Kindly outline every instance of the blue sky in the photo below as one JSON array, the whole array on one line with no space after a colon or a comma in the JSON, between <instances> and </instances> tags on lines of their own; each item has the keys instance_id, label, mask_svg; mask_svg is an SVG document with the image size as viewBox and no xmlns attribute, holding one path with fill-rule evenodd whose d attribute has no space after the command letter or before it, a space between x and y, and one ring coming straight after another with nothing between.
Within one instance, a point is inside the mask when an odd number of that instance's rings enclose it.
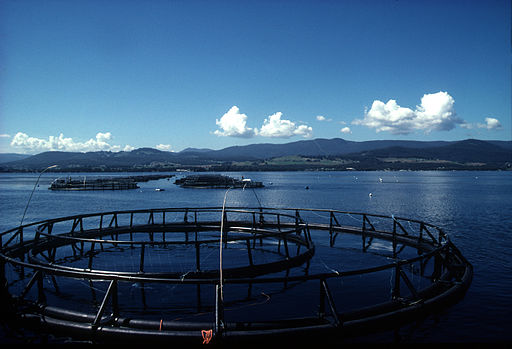
<instances>
[{"instance_id":1,"label":"blue sky","mask_svg":"<svg viewBox=\"0 0 512 349\"><path fill-rule=\"evenodd\" d=\"M481 139L511 140L511 1L397 1L257 0L252 1L136 0L58 0L0 0L0 152L37 153L48 150L80 151L103 150L117 151L145 147L176 151L189 147L219 149L230 146L257 143L282 143L306 139L338 137L355 141L382 139L443 140Z\"/></svg>"}]
</instances>

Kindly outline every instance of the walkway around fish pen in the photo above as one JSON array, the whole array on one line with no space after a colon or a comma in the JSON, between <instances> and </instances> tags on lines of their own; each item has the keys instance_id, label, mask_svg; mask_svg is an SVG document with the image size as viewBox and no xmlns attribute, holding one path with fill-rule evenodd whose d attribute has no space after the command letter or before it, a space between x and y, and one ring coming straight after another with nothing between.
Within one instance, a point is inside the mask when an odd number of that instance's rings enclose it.
<instances>
[{"instance_id":1,"label":"walkway around fish pen","mask_svg":"<svg viewBox=\"0 0 512 349\"><path fill-rule=\"evenodd\" d=\"M97 342L122 341L155 341L201 343L240 343L271 339L332 338L341 339L394 328L441 310L461 299L472 281L472 266L440 228L422 221L397 217L322 209L275 208L171 208L105 212L45 220L12 229L1 234L1 269L4 317L20 326Z\"/></svg>"}]
</instances>

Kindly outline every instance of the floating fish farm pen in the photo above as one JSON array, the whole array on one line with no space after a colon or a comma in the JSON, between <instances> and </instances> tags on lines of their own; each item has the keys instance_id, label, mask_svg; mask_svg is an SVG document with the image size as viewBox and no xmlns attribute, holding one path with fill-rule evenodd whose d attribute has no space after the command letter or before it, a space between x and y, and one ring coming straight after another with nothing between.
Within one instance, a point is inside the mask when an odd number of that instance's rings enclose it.
<instances>
[{"instance_id":1,"label":"floating fish farm pen","mask_svg":"<svg viewBox=\"0 0 512 349\"><path fill-rule=\"evenodd\" d=\"M251 179L245 178L239 179L222 175L202 174L200 175L190 175L176 180L175 184L185 188L208 188L212 189L215 188L219 189L236 188L260 188L264 186L262 182L258 181L252 181Z\"/></svg>"},{"instance_id":2,"label":"floating fish farm pen","mask_svg":"<svg viewBox=\"0 0 512 349\"><path fill-rule=\"evenodd\" d=\"M215 207L211 208L170 208L105 212L51 219L23 225L2 233L1 246L2 309L4 320L20 328L97 343L119 342L211 344L267 343L278 340L295 341L339 341L412 323L444 309L462 298L471 283L473 268L441 229L429 223L411 219L324 209Z\"/></svg>"},{"instance_id":3,"label":"floating fish farm pen","mask_svg":"<svg viewBox=\"0 0 512 349\"><path fill-rule=\"evenodd\" d=\"M166 178L170 178L174 175L139 175L141 176L117 177L101 177L97 178L93 177L74 178L70 177L64 178L57 178L51 183L48 189L53 190L126 190L139 188L138 182L147 182L151 180L156 180Z\"/></svg>"},{"instance_id":4,"label":"floating fish farm pen","mask_svg":"<svg viewBox=\"0 0 512 349\"><path fill-rule=\"evenodd\" d=\"M87 180L86 178L82 179L74 179L69 178L65 179L57 179L52 182L49 187L50 190L124 190L135 189L140 188L135 181L131 179L92 179Z\"/></svg>"}]
</instances>

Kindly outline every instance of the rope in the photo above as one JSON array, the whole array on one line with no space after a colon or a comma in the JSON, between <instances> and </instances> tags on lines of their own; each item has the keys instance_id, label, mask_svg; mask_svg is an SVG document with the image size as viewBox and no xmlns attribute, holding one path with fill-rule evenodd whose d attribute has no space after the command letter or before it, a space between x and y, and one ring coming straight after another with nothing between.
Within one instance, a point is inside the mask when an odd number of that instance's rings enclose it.
<instances>
[{"instance_id":1,"label":"rope","mask_svg":"<svg viewBox=\"0 0 512 349\"><path fill-rule=\"evenodd\" d=\"M253 193L255 197L258 202L259 208L262 208L261 202L256 194L256 193L253 187L251 188ZM245 183L242 189L242 191L246 191L245 190L247 183Z\"/></svg>"},{"instance_id":2,"label":"rope","mask_svg":"<svg viewBox=\"0 0 512 349\"><path fill-rule=\"evenodd\" d=\"M46 168L42 171L40 173L35 183L28 200L23 213L19 226L21 227L23 224L24 219L31 200L34 192L36 188L43 173L50 169L57 167L57 165L53 165ZM18 237L16 237L16 242L18 242Z\"/></svg>"},{"instance_id":3,"label":"rope","mask_svg":"<svg viewBox=\"0 0 512 349\"><path fill-rule=\"evenodd\" d=\"M232 188L228 188L225 193L223 202L221 220L220 240L219 245L219 278L220 294L220 298L222 302L223 300L223 264L222 253L223 249L222 248L223 240L224 218L226 201L228 192Z\"/></svg>"},{"instance_id":4,"label":"rope","mask_svg":"<svg viewBox=\"0 0 512 349\"><path fill-rule=\"evenodd\" d=\"M262 206L261 203L257 195L256 194L255 190L253 189L255 188L251 188L254 194L254 197L255 195L257 202L258 200L259 208L263 207ZM245 190L245 185L244 188Z\"/></svg>"},{"instance_id":5,"label":"rope","mask_svg":"<svg viewBox=\"0 0 512 349\"><path fill-rule=\"evenodd\" d=\"M223 249L222 247L223 243L224 217L227 197L228 192L233 188L231 187L226 190L224 197L222 209L221 220L220 238L219 243L219 278L220 298L223 303L223 257L222 253ZM253 193L257 200L260 208L262 207L260 201L253 187L252 189ZM243 185L243 191L245 191L246 184Z\"/></svg>"}]
</instances>

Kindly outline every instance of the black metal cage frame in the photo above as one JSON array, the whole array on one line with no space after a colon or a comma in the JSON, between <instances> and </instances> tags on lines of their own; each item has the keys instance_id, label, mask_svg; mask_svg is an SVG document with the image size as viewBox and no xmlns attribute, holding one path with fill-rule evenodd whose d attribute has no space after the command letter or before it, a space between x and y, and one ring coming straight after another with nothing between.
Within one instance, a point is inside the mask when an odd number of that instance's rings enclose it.
<instances>
[{"instance_id":1,"label":"black metal cage frame","mask_svg":"<svg viewBox=\"0 0 512 349\"><path fill-rule=\"evenodd\" d=\"M79 338L91 338L97 341L170 341L196 343L253 341L269 338L295 338L318 335L345 337L391 328L435 312L461 299L470 285L473 273L471 265L440 228L418 220L389 216L326 209L206 207L202 208L168 208L94 213L46 220L23 225L1 233L0 258L4 308L8 317L29 327ZM268 283L291 283L296 282L318 283L309 299L318 310L314 316L288 317L283 319L236 321L225 315L224 290L243 284L250 290L253 285ZM208 309L211 316L207 321L187 321L143 316L125 312L121 305L119 287L125 283L149 285L194 285L211 288L215 298ZM321 238L329 248L342 244L344 234L360 236L360 251L365 254L377 240L389 244L387 262L362 268L323 272L308 272L307 266L314 255L316 241ZM393 275L390 295L387 301L353 310L340 309L329 284L330 280L373 274L388 269ZM108 285L100 302L88 312L47 303L48 287L58 288L57 278L103 281ZM182 247L195 257L195 270L186 273L170 268L163 271L147 270L146 249L156 246L164 249L174 245ZM135 266L130 271L96 267L95 260L103 250L116 246L129 248ZM273 241L264 250L275 249L273 261L258 263L253 257L255 248L264 241ZM223 266L222 250L234 242L241 247L236 265ZM417 289L406 271L414 264L421 265L421 274L429 280L428 286ZM200 250L205 246L219 246L218 265L202 263ZM65 265L58 256L61 247L87 263L81 267ZM14 278L6 272L7 265L20 271L29 278ZM403 258L400 253L406 246L418 252L415 256ZM289 271L305 265L304 272L290 275ZM21 292L15 292L13 285L24 282ZM424 275L427 263L433 264L428 275ZM345 224L347 216L354 224Z\"/></svg>"}]
</instances>

